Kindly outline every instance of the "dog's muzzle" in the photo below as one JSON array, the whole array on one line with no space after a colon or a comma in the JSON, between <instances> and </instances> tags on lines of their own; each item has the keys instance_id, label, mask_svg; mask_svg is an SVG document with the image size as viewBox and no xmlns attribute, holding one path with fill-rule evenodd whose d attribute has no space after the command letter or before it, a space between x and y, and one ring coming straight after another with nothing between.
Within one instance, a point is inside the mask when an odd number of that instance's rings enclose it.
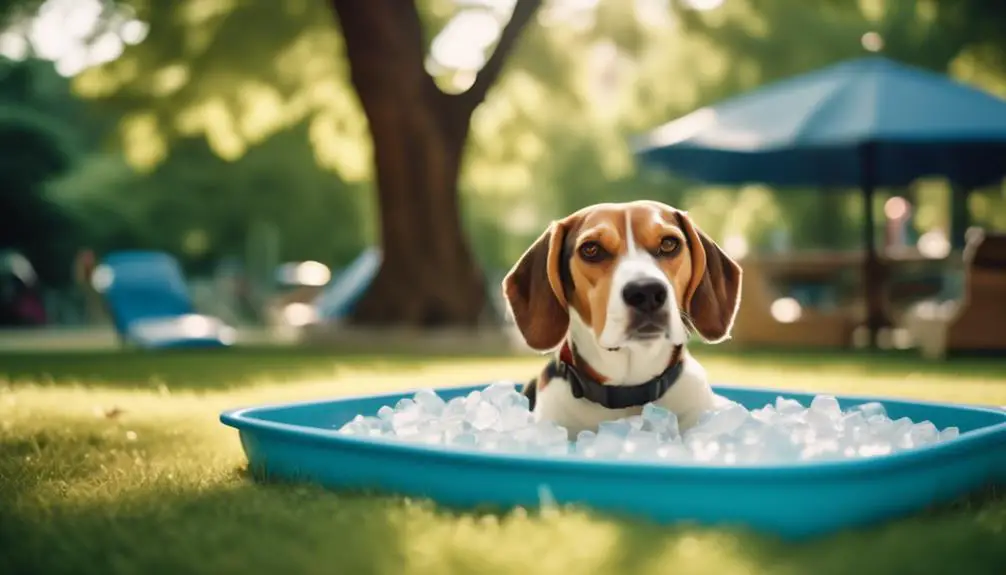
<instances>
[{"instance_id":1,"label":"dog's muzzle","mask_svg":"<svg viewBox=\"0 0 1006 575\"><path fill-rule=\"evenodd\" d=\"M665 283L654 279L646 279L628 282L622 290L622 297L623 301L630 312L630 320L626 332L630 339L644 340L655 339L668 336L670 328L670 318L667 305L668 295L668 289Z\"/></svg>"}]
</instances>

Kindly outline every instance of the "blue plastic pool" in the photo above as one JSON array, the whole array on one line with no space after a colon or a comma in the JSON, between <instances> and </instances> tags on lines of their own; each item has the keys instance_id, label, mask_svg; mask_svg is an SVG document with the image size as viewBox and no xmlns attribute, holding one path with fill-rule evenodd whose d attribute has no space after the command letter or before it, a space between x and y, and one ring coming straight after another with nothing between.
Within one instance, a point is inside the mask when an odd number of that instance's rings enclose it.
<instances>
[{"instance_id":1,"label":"blue plastic pool","mask_svg":"<svg viewBox=\"0 0 1006 575\"><path fill-rule=\"evenodd\" d=\"M402 443L386 439L337 435L334 430L360 413L369 414L412 394L397 393L233 410L221 414L221 422L237 429L251 468L265 477L313 482L335 489L373 490L432 499L451 506L538 506L543 485L558 504L572 503L607 512L651 519L663 523L686 521L707 525L739 525L789 538L804 538L896 518L951 499L990 484L1006 484L1006 410L861 397L839 396L843 409L868 401L882 401L892 418L908 417L916 421L931 420L937 427L958 426L962 434L955 440L892 455L859 460L755 466L672 465L664 463L589 460L580 458L498 454ZM772 390L717 386L717 392L750 408L762 407L780 395L809 403L813 395ZM437 389L446 400L485 386Z\"/></svg>"}]
</instances>

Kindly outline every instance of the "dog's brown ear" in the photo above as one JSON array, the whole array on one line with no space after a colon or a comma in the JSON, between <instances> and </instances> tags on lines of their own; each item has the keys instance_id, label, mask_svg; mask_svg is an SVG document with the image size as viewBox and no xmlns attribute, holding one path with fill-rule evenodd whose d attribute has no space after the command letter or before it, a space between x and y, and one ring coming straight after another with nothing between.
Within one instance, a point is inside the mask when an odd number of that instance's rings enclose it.
<instances>
[{"instance_id":1,"label":"dog's brown ear","mask_svg":"<svg viewBox=\"0 0 1006 575\"><path fill-rule=\"evenodd\" d=\"M693 224L685 212L677 212L679 224L687 236L691 255L692 274L682 307L687 313L692 328L707 342L718 343L728 338L739 306L742 275L741 267L732 259L710 238Z\"/></svg>"},{"instance_id":2,"label":"dog's brown ear","mask_svg":"<svg viewBox=\"0 0 1006 575\"><path fill-rule=\"evenodd\" d=\"M503 292L516 323L527 345L537 351L546 351L557 347L565 336L569 326L569 317L566 300L559 270L562 246L568 227L566 222L553 222L548 228L523 255L502 281Z\"/></svg>"}]
</instances>

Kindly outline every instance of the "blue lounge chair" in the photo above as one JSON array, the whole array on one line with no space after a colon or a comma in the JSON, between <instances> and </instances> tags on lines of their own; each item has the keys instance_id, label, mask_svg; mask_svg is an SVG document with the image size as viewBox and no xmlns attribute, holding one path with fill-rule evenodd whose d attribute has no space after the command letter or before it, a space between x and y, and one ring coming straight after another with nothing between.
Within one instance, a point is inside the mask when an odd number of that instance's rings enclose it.
<instances>
[{"instance_id":1,"label":"blue lounge chair","mask_svg":"<svg viewBox=\"0 0 1006 575\"><path fill-rule=\"evenodd\" d=\"M92 285L103 295L118 334L126 345L152 349L190 347L225 347L233 343L235 330L216 317L198 314L194 309L179 263L167 253L148 251L122 251L109 254L95 270L92 276Z\"/></svg>"},{"instance_id":2,"label":"blue lounge chair","mask_svg":"<svg viewBox=\"0 0 1006 575\"><path fill-rule=\"evenodd\" d=\"M365 250L328 284L326 288L319 294L313 303L318 312L319 319L323 322L337 322L344 319L350 315L358 302L372 282L380 267L382 260L382 251L378 248L372 247Z\"/></svg>"}]
</instances>

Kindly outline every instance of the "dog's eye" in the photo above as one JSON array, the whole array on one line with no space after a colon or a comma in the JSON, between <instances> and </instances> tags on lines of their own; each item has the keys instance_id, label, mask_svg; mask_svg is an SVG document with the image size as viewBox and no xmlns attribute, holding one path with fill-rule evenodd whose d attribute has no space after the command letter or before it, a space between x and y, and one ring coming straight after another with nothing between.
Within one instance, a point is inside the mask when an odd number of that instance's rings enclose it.
<instances>
[{"instance_id":1,"label":"dog's eye","mask_svg":"<svg viewBox=\"0 0 1006 575\"><path fill-rule=\"evenodd\" d=\"M603 249L597 242L589 241L581 245L579 249L579 253L583 259L594 262L602 259L605 253Z\"/></svg>"},{"instance_id":2,"label":"dog's eye","mask_svg":"<svg viewBox=\"0 0 1006 575\"><path fill-rule=\"evenodd\" d=\"M667 236L662 239L658 251L659 255L667 256L675 254L681 248L681 243L678 238L671 236Z\"/></svg>"}]
</instances>

